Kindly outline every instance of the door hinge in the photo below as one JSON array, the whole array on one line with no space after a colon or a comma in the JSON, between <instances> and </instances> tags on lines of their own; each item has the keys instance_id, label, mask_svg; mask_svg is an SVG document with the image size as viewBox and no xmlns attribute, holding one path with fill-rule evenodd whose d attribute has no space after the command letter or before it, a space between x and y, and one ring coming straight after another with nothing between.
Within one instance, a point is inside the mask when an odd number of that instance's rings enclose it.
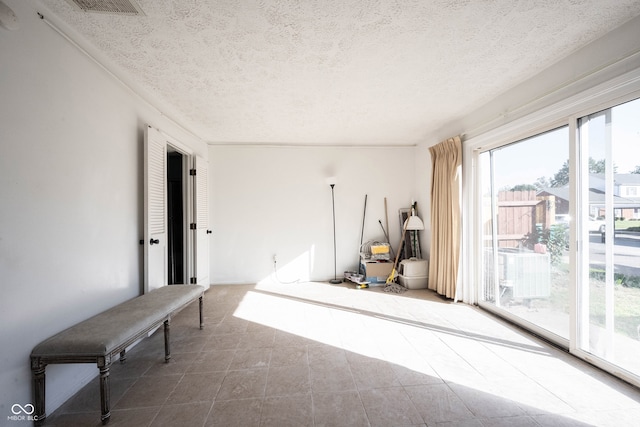
<instances>
[{"instance_id":1,"label":"door hinge","mask_svg":"<svg viewBox=\"0 0 640 427\"><path fill-rule=\"evenodd\" d=\"M197 224L195 223L191 223L190 225L190 229L192 230L196 230L197 228Z\"/></svg>"},{"instance_id":2,"label":"door hinge","mask_svg":"<svg viewBox=\"0 0 640 427\"><path fill-rule=\"evenodd\" d=\"M191 277L190 280L190 284L197 284L197 280L196 277Z\"/></svg>"},{"instance_id":3,"label":"door hinge","mask_svg":"<svg viewBox=\"0 0 640 427\"><path fill-rule=\"evenodd\" d=\"M196 169L194 168L195 169L190 169L189 174L190 172L190 176L196 176Z\"/></svg>"}]
</instances>

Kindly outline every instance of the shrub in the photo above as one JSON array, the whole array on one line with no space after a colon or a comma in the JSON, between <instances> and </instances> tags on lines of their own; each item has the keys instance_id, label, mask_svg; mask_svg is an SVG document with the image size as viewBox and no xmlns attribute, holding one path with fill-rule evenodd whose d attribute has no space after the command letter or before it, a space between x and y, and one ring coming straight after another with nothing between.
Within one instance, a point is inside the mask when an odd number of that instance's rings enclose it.
<instances>
[{"instance_id":1,"label":"shrub","mask_svg":"<svg viewBox=\"0 0 640 427\"><path fill-rule=\"evenodd\" d=\"M548 229L544 229L540 226L536 226L535 231L526 235L523 241L524 246L531 250L537 242L538 243L545 244L549 253L552 265L556 265L560 264L562 255L568 247L569 237L569 232L568 227L564 224L554 224Z\"/></svg>"},{"instance_id":2,"label":"shrub","mask_svg":"<svg viewBox=\"0 0 640 427\"><path fill-rule=\"evenodd\" d=\"M620 273L614 273L614 284L629 288L640 288L640 276L627 275ZM590 278L604 282L606 278L606 274L604 270L590 269Z\"/></svg>"}]
</instances>

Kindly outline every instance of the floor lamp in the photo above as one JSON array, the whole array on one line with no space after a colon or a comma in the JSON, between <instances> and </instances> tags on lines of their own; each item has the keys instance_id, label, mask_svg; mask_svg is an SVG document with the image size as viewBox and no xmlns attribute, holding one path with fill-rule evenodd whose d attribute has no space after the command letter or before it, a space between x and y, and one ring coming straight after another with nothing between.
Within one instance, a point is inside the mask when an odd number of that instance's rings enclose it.
<instances>
[{"instance_id":1,"label":"floor lamp","mask_svg":"<svg viewBox=\"0 0 640 427\"><path fill-rule=\"evenodd\" d=\"M412 205L410 215L405 223L405 228L411 231L412 235L412 242L415 246L411 251L417 255L418 249L417 245L418 245L416 236L415 234L417 230L425 230L424 224L420 218L415 214L415 205Z\"/></svg>"},{"instance_id":2,"label":"floor lamp","mask_svg":"<svg viewBox=\"0 0 640 427\"><path fill-rule=\"evenodd\" d=\"M337 279L337 269L336 246L336 238L335 215L335 206L334 191L334 187L338 180L334 177L331 177L326 180L329 185L330 185L331 189L332 201L332 207L333 229L333 242L334 264L334 279L330 280L330 284L337 284L341 283L341 280Z\"/></svg>"}]
</instances>

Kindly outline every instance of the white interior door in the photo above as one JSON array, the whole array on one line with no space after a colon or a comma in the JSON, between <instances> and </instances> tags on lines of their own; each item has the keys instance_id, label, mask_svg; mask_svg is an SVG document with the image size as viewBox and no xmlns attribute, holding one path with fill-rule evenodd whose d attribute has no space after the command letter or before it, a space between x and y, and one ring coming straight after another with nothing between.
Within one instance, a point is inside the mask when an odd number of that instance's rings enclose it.
<instances>
[{"instance_id":1,"label":"white interior door","mask_svg":"<svg viewBox=\"0 0 640 427\"><path fill-rule=\"evenodd\" d=\"M167 150L166 140L157 130L147 126L145 133L144 144L144 236L144 292L146 292L167 285L167 235L166 226Z\"/></svg>"},{"instance_id":2,"label":"white interior door","mask_svg":"<svg viewBox=\"0 0 640 427\"><path fill-rule=\"evenodd\" d=\"M195 226L193 226L194 237L195 264L194 268L195 276L195 282L208 288L209 286L209 237L211 234L209 227L209 211L208 188L208 161L198 156L194 156L194 168L195 172L194 179L194 220Z\"/></svg>"}]
</instances>

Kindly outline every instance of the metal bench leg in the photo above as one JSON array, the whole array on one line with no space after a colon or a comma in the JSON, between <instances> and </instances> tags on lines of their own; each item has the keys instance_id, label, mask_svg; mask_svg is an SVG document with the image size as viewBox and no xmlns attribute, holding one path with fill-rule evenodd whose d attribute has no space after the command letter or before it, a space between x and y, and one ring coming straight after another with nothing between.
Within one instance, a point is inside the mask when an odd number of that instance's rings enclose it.
<instances>
[{"instance_id":1,"label":"metal bench leg","mask_svg":"<svg viewBox=\"0 0 640 427\"><path fill-rule=\"evenodd\" d=\"M46 408L45 404L46 388L46 379L45 374L46 364L42 363L38 358L32 358L31 363L34 390L35 404L35 417L37 424L43 421L46 417Z\"/></svg>"},{"instance_id":2,"label":"metal bench leg","mask_svg":"<svg viewBox=\"0 0 640 427\"><path fill-rule=\"evenodd\" d=\"M168 319L164 321L164 330L165 352L165 362L167 362L168 363L171 357L170 348L170 318L166 318Z\"/></svg>"},{"instance_id":3,"label":"metal bench leg","mask_svg":"<svg viewBox=\"0 0 640 427\"><path fill-rule=\"evenodd\" d=\"M110 419L110 382L109 378L110 374L110 361L102 358L98 360L98 365L100 372L100 386L101 408L101 420L103 425L108 423Z\"/></svg>"},{"instance_id":4,"label":"metal bench leg","mask_svg":"<svg viewBox=\"0 0 640 427\"><path fill-rule=\"evenodd\" d=\"M121 364L124 364L126 361L126 349L120 352L120 355L119 360Z\"/></svg>"},{"instance_id":5,"label":"metal bench leg","mask_svg":"<svg viewBox=\"0 0 640 427\"><path fill-rule=\"evenodd\" d=\"M204 324L203 319L203 298L201 295L199 298L199 309L200 325L200 329L203 329Z\"/></svg>"}]
</instances>

